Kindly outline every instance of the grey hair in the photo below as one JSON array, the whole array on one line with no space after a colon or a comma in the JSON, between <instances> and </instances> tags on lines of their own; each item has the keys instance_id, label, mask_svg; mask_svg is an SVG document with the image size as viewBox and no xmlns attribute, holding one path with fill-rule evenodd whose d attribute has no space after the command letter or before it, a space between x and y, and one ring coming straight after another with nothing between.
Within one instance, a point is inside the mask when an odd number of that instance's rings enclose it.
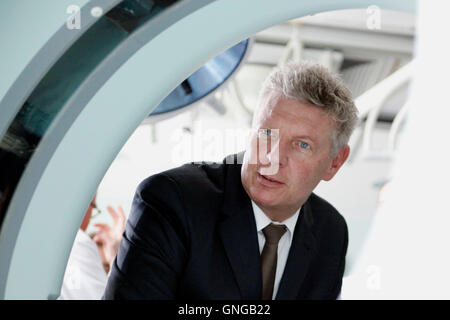
<instances>
[{"instance_id":1,"label":"grey hair","mask_svg":"<svg viewBox=\"0 0 450 320\"><path fill-rule=\"evenodd\" d=\"M334 119L336 126L331 138L332 143L331 152L331 156L335 156L339 151L343 147L347 144L358 120L358 111L353 101L351 93L339 76L331 72L325 67L319 64L306 61L286 64L285 65L272 71L263 84L259 94L258 105L260 105L269 93L276 92L287 98L315 106L320 108Z\"/></svg>"}]
</instances>

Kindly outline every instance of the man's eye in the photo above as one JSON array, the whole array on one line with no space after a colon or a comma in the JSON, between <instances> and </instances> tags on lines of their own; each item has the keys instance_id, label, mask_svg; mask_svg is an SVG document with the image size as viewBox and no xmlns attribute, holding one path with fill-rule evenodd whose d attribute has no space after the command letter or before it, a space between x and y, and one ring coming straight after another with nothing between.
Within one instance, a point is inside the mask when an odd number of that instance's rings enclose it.
<instances>
[{"instance_id":1,"label":"man's eye","mask_svg":"<svg viewBox=\"0 0 450 320\"><path fill-rule=\"evenodd\" d=\"M303 149L310 149L310 145L307 143L303 141L300 141L298 144L299 147Z\"/></svg>"}]
</instances>

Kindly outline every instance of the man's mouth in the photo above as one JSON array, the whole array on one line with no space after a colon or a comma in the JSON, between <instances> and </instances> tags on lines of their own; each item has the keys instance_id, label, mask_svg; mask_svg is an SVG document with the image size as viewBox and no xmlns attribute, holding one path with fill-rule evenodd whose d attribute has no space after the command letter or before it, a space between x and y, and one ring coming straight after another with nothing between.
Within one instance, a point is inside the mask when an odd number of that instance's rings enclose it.
<instances>
[{"instance_id":1,"label":"man's mouth","mask_svg":"<svg viewBox=\"0 0 450 320\"><path fill-rule=\"evenodd\" d=\"M273 187L277 187L282 185L285 184L268 176L264 175L261 175L258 171L257 173L257 181L266 186Z\"/></svg>"}]
</instances>

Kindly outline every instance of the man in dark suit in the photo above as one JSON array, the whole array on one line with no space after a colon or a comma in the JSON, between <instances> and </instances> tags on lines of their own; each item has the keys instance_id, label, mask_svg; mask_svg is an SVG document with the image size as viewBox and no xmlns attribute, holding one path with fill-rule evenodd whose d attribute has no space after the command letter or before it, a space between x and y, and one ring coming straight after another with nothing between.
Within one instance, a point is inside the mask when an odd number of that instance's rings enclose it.
<instances>
[{"instance_id":1,"label":"man in dark suit","mask_svg":"<svg viewBox=\"0 0 450 320\"><path fill-rule=\"evenodd\" d=\"M225 158L221 164L192 163L151 176L142 182L137 189L122 241L109 278L104 299L336 299L340 292L348 242L346 222L333 206L312 192L320 181L332 179L349 155L348 139L356 123L357 113L349 91L338 78L319 65L308 63L287 65L273 72L263 85L254 118L248 146L245 152Z\"/></svg>"}]
</instances>

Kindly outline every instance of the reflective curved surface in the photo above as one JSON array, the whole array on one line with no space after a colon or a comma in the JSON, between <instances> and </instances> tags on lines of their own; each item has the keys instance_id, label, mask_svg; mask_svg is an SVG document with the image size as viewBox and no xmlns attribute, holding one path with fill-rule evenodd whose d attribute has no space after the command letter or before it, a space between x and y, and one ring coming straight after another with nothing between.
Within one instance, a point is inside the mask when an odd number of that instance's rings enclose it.
<instances>
[{"instance_id":1,"label":"reflective curved surface","mask_svg":"<svg viewBox=\"0 0 450 320\"><path fill-rule=\"evenodd\" d=\"M206 64L185 80L160 103L150 115L155 115L170 112L187 106L197 101L206 96L215 90L227 80L236 70L242 61L249 45L249 40L246 39L210 60Z\"/></svg>"},{"instance_id":2,"label":"reflective curved surface","mask_svg":"<svg viewBox=\"0 0 450 320\"><path fill-rule=\"evenodd\" d=\"M28 161L35 151L44 134L67 101L98 65L138 27L177 1L126 0L112 9L103 16L72 45L52 67L35 88L18 113L0 141L0 183L0 229L13 193Z\"/></svg>"}]
</instances>

